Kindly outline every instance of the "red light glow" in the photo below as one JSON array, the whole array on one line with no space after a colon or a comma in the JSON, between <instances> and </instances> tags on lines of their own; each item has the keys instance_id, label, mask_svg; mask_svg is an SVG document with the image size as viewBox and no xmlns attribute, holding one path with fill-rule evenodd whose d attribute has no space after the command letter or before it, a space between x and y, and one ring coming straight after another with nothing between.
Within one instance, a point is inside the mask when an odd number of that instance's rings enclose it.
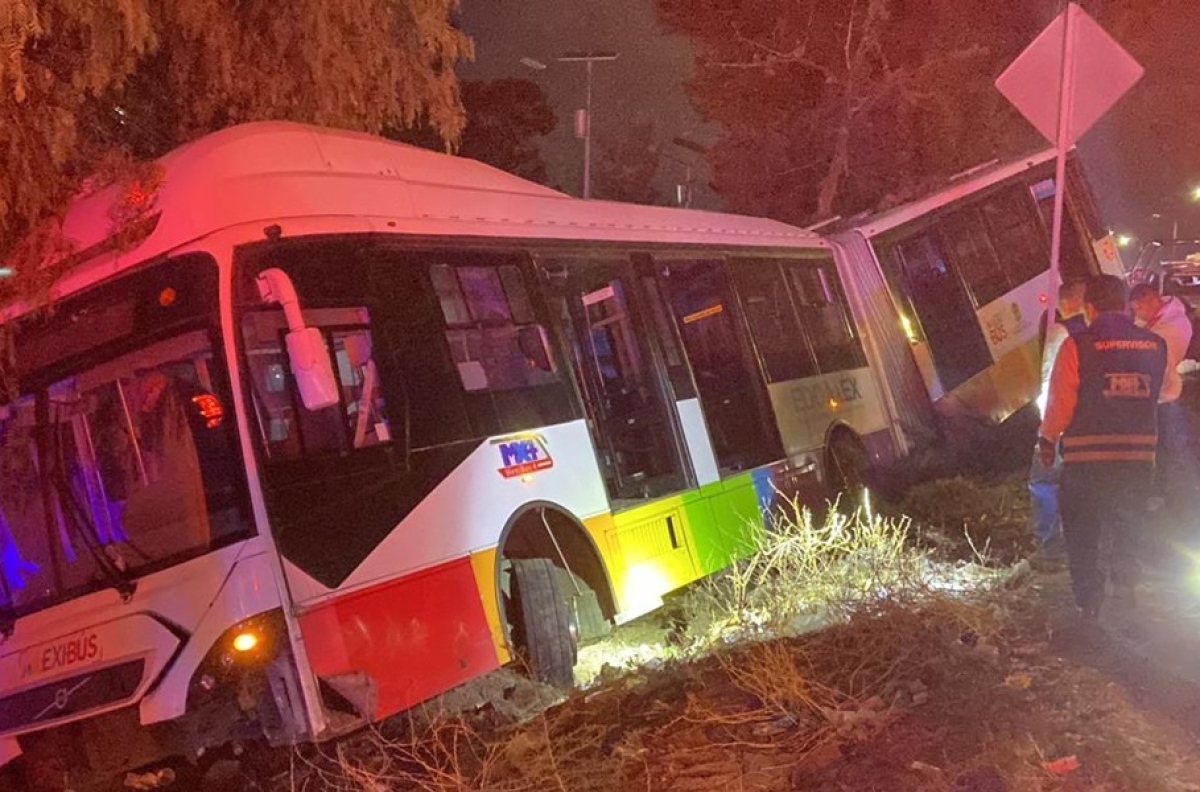
<instances>
[{"instance_id":1,"label":"red light glow","mask_svg":"<svg viewBox=\"0 0 1200 792\"><path fill-rule=\"evenodd\" d=\"M223 419L223 408L219 400L214 396L210 394L200 394L202 395L193 396L191 400L197 407L201 415L205 420L206 427L211 429L219 426Z\"/></svg>"}]
</instances>

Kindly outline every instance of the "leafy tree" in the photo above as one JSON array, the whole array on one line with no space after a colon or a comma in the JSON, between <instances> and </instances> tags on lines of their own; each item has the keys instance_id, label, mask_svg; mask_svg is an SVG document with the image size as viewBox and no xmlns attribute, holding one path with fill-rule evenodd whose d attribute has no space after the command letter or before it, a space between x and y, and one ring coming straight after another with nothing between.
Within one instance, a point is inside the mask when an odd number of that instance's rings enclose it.
<instances>
[{"instance_id":1,"label":"leafy tree","mask_svg":"<svg viewBox=\"0 0 1200 792\"><path fill-rule=\"evenodd\" d=\"M991 84L1000 67L1026 44L1039 27L1022 18L1020 5L976 0L933 4L916 0L848 0L844 3L804 0L780 4L765 0L731 0L699 5L688 0L657 0L660 16L668 28L692 36L699 48L697 69L688 92L702 115L721 124L723 132L710 154L715 184L735 209L797 222L838 213L846 214L913 194L930 175L944 175L1006 151L1036 145L1036 134L1022 127Z\"/></svg>"},{"instance_id":2,"label":"leafy tree","mask_svg":"<svg viewBox=\"0 0 1200 792\"><path fill-rule=\"evenodd\" d=\"M450 23L456 0L300 0L281 3L268 0L0 0L0 253L0 259L17 268L17 277L0 280L0 301L29 295L36 262L53 244L53 219L91 172L153 182L153 173L130 168L130 155L153 156L190 139L229 124L260 119L285 119L379 133L386 125L407 126L425 122L449 144L457 142L465 121L453 66L472 53L471 41ZM142 183L130 195L143 198L148 184Z\"/></svg>"},{"instance_id":3,"label":"leafy tree","mask_svg":"<svg viewBox=\"0 0 1200 792\"><path fill-rule=\"evenodd\" d=\"M507 78L488 81L462 81L461 86L462 103L466 119L457 152L461 156L478 160L535 182L545 182L545 165L536 144L536 138L551 133L558 122L544 92L537 84L527 80ZM389 128L384 131L385 137L437 151L445 148L445 140L438 130L424 123L408 128Z\"/></svg>"},{"instance_id":4,"label":"leafy tree","mask_svg":"<svg viewBox=\"0 0 1200 792\"><path fill-rule=\"evenodd\" d=\"M652 183L660 164L659 146L655 139L655 128L652 121L640 119L597 139L594 144L593 161L594 197L631 203L650 204L660 203L660 196Z\"/></svg>"},{"instance_id":5,"label":"leafy tree","mask_svg":"<svg viewBox=\"0 0 1200 792\"><path fill-rule=\"evenodd\" d=\"M500 79L491 81L469 81L462 84L463 103L467 116L467 124L463 131L459 153L463 156L474 158L532 181L545 182L545 167L537 148L536 139L553 131L558 122L544 92L536 83L522 79Z\"/></svg>"}]
</instances>

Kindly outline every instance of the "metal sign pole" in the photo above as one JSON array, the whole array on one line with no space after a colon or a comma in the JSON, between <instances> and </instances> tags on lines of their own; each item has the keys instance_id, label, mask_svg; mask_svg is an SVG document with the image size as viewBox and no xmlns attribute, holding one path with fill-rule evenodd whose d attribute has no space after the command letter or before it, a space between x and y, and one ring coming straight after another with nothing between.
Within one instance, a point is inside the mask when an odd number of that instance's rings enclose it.
<instances>
[{"instance_id":1,"label":"metal sign pole","mask_svg":"<svg viewBox=\"0 0 1200 792\"><path fill-rule=\"evenodd\" d=\"M1053 214L1049 282L1047 292L1049 299L1046 316L1046 341L1049 342L1050 330L1054 323L1059 301L1061 246L1065 206L1067 157L1071 142L1069 125L1074 76L1074 38L1072 34L1076 7L1074 3L1067 3L1064 13L1062 53L1056 145L1057 151L1056 161L1055 194Z\"/></svg>"}]
</instances>

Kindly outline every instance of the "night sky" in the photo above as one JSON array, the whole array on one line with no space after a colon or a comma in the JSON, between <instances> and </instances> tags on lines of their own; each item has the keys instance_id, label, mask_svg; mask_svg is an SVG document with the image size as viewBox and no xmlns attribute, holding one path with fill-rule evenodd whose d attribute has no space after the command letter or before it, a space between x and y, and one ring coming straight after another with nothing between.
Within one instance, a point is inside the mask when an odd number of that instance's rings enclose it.
<instances>
[{"instance_id":1,"label":"night sky","mask_svg":"<svg viewBox=\"0 0 1200 792\"><path fill-rule=\"evenodd\" d=\"M594 98L595 136L602 139L624 123L650 118L669 155L696 162L698 156L668 143L678 134L704 143L716 134L694 113L681 87L690 73L693 51L687 38L664 35L655 18L653 0L463 0L460 23L476 39L477 59L459 70L463 78L525 77L539 83L547 92L560 124L542 147L552 185L578 195L583 145L573 138L571 113L584 102L583 65L551 63L553 56L572 50L611 50L621 53L617 62L595 66ZM1118 32L1121 42L1148 68L1145 78L1079 144L1106 220L1116 231L1136 233L1139 237L1162 236L1170 223L1149 218L1155 212L1180 220L1181 234L1200 235L1200 206L1185 198L1193 183L1200 183L1200 132L1197 128L1200 93L1200 4L1195 0L1144 0L1145 16L1133 29ZM684 167L667 160L659 169L659 183L664 192L683 177ZM535 71L519 63L523 56L549 63L546 71ZM714 206L718 198L700 195L697 205ZM979 77L991 83L994 74Z\"/></svg>"},{"instance_id":2,"label":"night sky","mask_svg":"<svg viewBox=\"0 0 1200 792\"><path fill-rule=\"evenodd\" d=\"M1200 132L1197 128L1200 105L1200 6L1195 0L1142 0L1142 23L1128 31L1115 32L1120 42L1146 67L1146 75L1079 144L1108 221L1117 232L1129 231L1143 238L1169 236L1171 219L1179 219L1180 236L1200 237L1200 206L1189 199L1190 189L1200 183ZM1162 213L1164 219L1151 219L1151 213Z\"/></svg>"},{"instance_id":3,"label":"night sky","mask_svg":"<svg viewBox=\"0 0 1200 792\"><path fill-rule=\"evenodd\" d=\"M715 132L694 113L681 87L690 72L693 54L688 38L665 35L657 23L652 0L463 0L460 23L476 40L476 61L459 68L463 79L513 77L529 79L540 85L547 93L560 123L541 148L552 185L578 196L582 177L582 142L574 139L572 112L583 105L585 93L584 64L552 62L555 56L578 50L619 52L617 61L594 65L593 96L594 140L606 138L622 125L651 119L668 156L703 166L700 156L669 144L677 135L702 143L710 141ZM685 165L667 160L659 168L659 189L666 192L686 175ZM519 62L526 56L548 64L545 71L535 71ZM701 196L700 203L712 204L714 196Z\"/></svg>"}]
</instances>

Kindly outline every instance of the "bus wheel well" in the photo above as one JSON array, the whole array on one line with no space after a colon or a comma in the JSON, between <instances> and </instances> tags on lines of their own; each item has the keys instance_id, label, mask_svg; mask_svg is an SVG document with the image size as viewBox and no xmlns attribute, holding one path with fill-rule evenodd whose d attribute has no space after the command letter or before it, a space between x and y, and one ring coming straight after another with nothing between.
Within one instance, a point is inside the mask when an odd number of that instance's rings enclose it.
<instances>
[{"instance_id":1,"label":"bus wheel well","mask_svg":"<svg viewBox=\"0 0 1200 792\"><path fill-rule=\"evenodd\" d=\"M616 615L615 602L604 563L589 534L577 520L552 505L536 504L517 515L506 530L497 553L498 569L497 579L502 601L509 596L509 569L513 560L526 559L547 559L561 571L562 584L568 593L590 595L597 619L610 620ZM581 613L585 640L607 630L603 625L589 625L585 614Z\"/></svg>"},{"instance_id":2,"label":"bus wheel well","mask_svg":"<svg viewBox=\"0 0 1200 792\"><path fill-rule=\"evenodd\" d=\"M844 492L856 494L865 487L869 486L872 472L872 464L870 455L864 442L854 430L845 424L837 424L830 429L826 439L824 456L825 482L832 493Z\"/></svg>"}]
</instances>

